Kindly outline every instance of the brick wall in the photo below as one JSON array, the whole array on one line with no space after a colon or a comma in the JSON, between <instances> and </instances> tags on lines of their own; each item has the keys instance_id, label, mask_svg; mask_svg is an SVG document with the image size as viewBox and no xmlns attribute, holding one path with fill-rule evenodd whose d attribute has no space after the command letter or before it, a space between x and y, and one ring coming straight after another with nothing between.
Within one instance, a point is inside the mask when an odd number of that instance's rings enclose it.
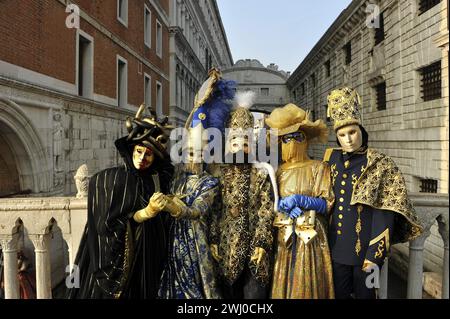
<instances>
[{"instance_id":1,"label":"brick wall","mask_svg":"<svg viewBox=\"0 0 450 319\"><path fill-rule=\"evenodd\" d=\"M117 2L110 0L101 0L93 1L81 0L75 2L90 18L86 20L82 18L80 29L93 38L94 56L94 93L112 99L116 99L116 56L119 55L127 60L128 66L128 103L135 106L140 105L144 100L144 71L152 77L152 105L156 104L156 80L163 84L163 111L168 115L169 95L169 42L168 27L162 22L168 17L161 17L156 9L147 0L133 1L128 1L128 26L126 27L117 20ZM0 42L8 44L0 46L0 60L34 71L71 84L76 84L76 49L77 37L76 29L69 29L65 26L67 14L64 5L54 0L32 1L21 0L17 1L5 0L0 3L0 29L5 32L0 33ZM147 48L144 44L144 2L151 11L152 15L152 48ZM163 54L162 59L156 55L156 18L161 22L163 29ZM132 54L130 50L146 61L153 65L154 70L148 67ZM168 1L159 1L162 9L167 9L163 14L168 15ZM125 44L126 48L122 47L116 39ZM98 24L104 30L99 29Z\"/></svg>"}]
</instances>

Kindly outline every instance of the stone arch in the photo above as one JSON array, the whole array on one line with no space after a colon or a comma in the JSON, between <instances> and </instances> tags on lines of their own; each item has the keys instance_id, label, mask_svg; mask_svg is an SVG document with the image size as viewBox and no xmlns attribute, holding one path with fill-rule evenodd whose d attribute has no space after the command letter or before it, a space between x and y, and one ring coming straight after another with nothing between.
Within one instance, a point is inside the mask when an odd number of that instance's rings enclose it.
<instances>
[{"instance_id":1,"label":"stone arch","mask_svg":"<svg viewBox=\"0 0 450 319\"><path fill-rule=\"evenodd\" d=\"M19 192L30 191L33 193L48 192L50 189L50 175L48 172L49 164L45 154L45 149L37 131L30 120L25 113L17 104L10 100L0 96L0 155L7 166L10 170L9 178L18 178L16 188Z\"/></svg>"}]
</instances>

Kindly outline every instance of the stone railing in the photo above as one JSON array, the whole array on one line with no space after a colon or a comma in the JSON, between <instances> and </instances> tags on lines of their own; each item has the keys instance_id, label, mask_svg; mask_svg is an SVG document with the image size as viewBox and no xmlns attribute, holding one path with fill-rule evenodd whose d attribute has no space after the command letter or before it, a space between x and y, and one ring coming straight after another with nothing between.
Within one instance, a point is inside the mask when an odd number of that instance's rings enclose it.
<instances>
[{"instance_id":1,"label":"stone railing","mask_svg":"<svg viewBox=\"0 0 450 319\"><path fill-rule=\"evenodd\" d=\"M449 299L449 194L442 195L422 194L412 194L411 197L425 231L422 236L409 243L409 256L408 279L407 299L418 299L422 298L423 284L423 262L424 264L423 254L425 242L431 233L430 229L437 221L438 225L439 233L442 237L444 250L443 251L442 292L442 299Z\"/></svg>"},{"instance_id":2,"label":"stone railing","mask_svg":"<svg viewBox=\"0 0 450 319\"><path fill-rule=\"evenodd\" d=\"M68 264L72 265L85 227L87 215L87 203L86 198L62 198L48 197L46 198L26 198L0 199L0 242L3 254L4 272L4 289L6 299L19 298L18 267L17 252L24 250L31 250L30 256L34 253L35 257L34 267L36 272L36 288L37 298L42 299L52 298L52 270L59 270L59 279L64 278L64 273ZM63 257L68 254L67 258L56 260L51 256L55 249L62 241L64 245ZM59 238L61 242L56 242L55 238Z\"/></svg>"},{"instance_id":3,"label":"stone railing","mask_svg":"<svg viewBox=\"0 0 450 319\"><path fill-rule=\"evenodd\" d=\"M19 298L19 292L17 274L17 252L27 243L31 242L34 250L37 288L37 298L51 298L52 284L51 279L52 267L61 267L64 275L68 264L72 265L86 223L87 209L86 198L18 198L16 199L0 199L0 241L4 256L5 298ZM409 244L409 251L408 286L407 299L422 299L423 279L423 254L424 244L430 233L431 226L437 221L439 225L439 231L443 239L444 245L443 252L444 256L443 271L442 298L449 298L449 292L448 235L449 231L448 216L449 199L448 195L432 195L412 194L411 198L426 230L422 237L415 240ZM58 230L66 246L68 257L64 262L56 262L51 259L51 254L54 250L52 236ZM387 262L381 273L379 294L380 298L387 298L388 279Z\"/></svg>"},{"instance_id":4,"label":"stone railing","mask_svg":"<svg viewBox=\"0 0 450 319\"><path fill-rule=\"evenodd\" d=\"M407 299L421 299L423 295L424 275L423 277L424 263L424 251L425 243L431 232L431 228L436 222L438 223L439 231L443 241L443 246L442 293L442 299L449 299L449 262L448 258L449 246L449 196L446 194L431 194L415 193L409 195L412 201L421 223L425 229L423 235L408 244L409 253L407 257L409 261L407 268L408 276L404 279L407 279ZM389 260L387 260L381 271L379 297L382 299L388 299L388 276Z\"/></svg>"}]
</instances>

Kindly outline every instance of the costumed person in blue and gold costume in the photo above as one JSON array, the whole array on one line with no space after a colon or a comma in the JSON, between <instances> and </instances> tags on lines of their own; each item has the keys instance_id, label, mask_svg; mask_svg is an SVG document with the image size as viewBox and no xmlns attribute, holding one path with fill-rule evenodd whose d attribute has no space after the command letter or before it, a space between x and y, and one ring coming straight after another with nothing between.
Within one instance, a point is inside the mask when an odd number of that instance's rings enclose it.
<instances>
[{"instance_id":1,"label":"costumed person in blue and gold costume","mask_svg":"<svg viewBox=\"0 0 450 319\"><path fill-rule=\"evenodd\" d=\"M211 250L220 270L221 284L225 299L263 299L267 297L270 278L273 240L273 229L272 224L274 216L273 190L270 170L274 170L268 163L251 163L250 158L255 154L254 149L250 142L250 138L254 133L254 118L249 109L252 105L255 96L253 92L237 92L235 99L235 108L231 113L226 123L228 130L226 138L225 157L233 157L232 163L221 165L218 169L220 178L222 206L218 209L218 214L214 214L211 226Z\"/></svg>"},{"instance_id":2,"label":"costumed person in blue and gold costume","mask_svg":"<svg viewBox=\"0 0 450 319\"><path fill-rule=\"evenodd\" d=\"M325 160L331 166L331 177L336 200L332 213L329 231L329 240L333 263L333 273L336 298L345 299L353 297L357 299L376 299L376 289L366 286L366 279L376 265L380 270L388 254L391 246L396 243L409 241L419 236L422 230L413 207L408 197L407 190L403 176L392 158L368 146L368 134L362 125L360 109L361 104L359 94L352 88L345 87L331 92L328 98L328 114L333 120L338 143L342 148L326 150Z\"/></svg>"},{"instance_id":3,"label":"costumed person in blue and gold costume","mask_svg":"<svg viewBox=\"0 0 450 319\"><path fill-rule=\"evenodd\" d=\"M194 108L186 124L188 135L187 141L183 144L184 164L180 165L179 170L174 179L170 194L162 195L165 205L164 209L173 217L169 238L168 259L162 276L159 298L178 299L216 299L221 298L209 244L209 227L211 215L217 213L211 209L215 201L219 200L219 181L206 172L202 158L204 148L208 142L205 130L213 128L224 131L223 116L228 116L231 106L227 101L232 99L234 94L234 83L221 79L218 70L212 69L209 78L202 87L196 97Z\"/></svg>"},{"instance_id":4,"label":"costumed person in blue and gold costume","mask_svg":"<svg viewBox=\"0 0 450 319\"><path fill-rule=\"evenodd\" d=\"M159 214L163 207L155 193L168 191L173 169L166 148L168 140L167 131L167 118L160 121L153 117L144 117L145 107L141 106L134 119L126 122L129 135L119 139L114 143L124 161L124 165L104 170L94 175L90 180L88 194L88 221L78 251L75 263L80 272L80 287L68 290L68 298L95 299L109 299L113 298L134 299L156 299L163 267L166 249L166 223L164 215Z\"/></svg>"},{"instance_id":5,"label":"costumed person in blue and gold costume","mask_svg":"<svg viewBox=\"0 0 450 319\"><path fill-rule=\"evenodd\" d=\"M266 120L266 124L272 129L277 130L282 154L282 163L277 173L277 180L280 199L274 225L277 230L277 244L271 294L272 299L329 299L334 298L331 257L328 246L327 233L328 215L334 202L334 195L332 191L329 166L321 161L311 160L308 155L308 146L317 140L323 143L327 141L328 131L322 120L310 121L309 114L294 104L289 104L283 107L275 109Z\"/></svg>"}]
</instances>

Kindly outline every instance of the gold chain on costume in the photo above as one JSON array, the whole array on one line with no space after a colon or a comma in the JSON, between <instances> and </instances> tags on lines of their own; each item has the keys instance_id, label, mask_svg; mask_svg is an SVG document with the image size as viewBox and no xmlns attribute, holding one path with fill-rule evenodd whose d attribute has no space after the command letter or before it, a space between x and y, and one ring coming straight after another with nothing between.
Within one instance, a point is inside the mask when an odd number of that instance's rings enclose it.
<instances>
[{"instance_id":1,"label":"gold chain on costume","mask_svg":"<svg viewBox=\"0 0 450 319\"><path fill-rule=\"evenodd\" d=\"M360 231L361 233L362 228L361 213L363 209L362 205L358 205L357 208L358 218L355 229L357 236L357 241L355 247L355 251L358 256L361 250Z\"/></svg>"},{"instance_id":2,"label":"gold chain on costume","mask_svg":"<svg viewBox=\"0 0 450 319\"><path fill-rule=\"evenodd\" d=\"M338 172L336 169L336 164L332 164L334 165L331 165L331 170L332 184L334 187L336 178L337 177L339 173Z\"/></svg>"}]
</instances>

